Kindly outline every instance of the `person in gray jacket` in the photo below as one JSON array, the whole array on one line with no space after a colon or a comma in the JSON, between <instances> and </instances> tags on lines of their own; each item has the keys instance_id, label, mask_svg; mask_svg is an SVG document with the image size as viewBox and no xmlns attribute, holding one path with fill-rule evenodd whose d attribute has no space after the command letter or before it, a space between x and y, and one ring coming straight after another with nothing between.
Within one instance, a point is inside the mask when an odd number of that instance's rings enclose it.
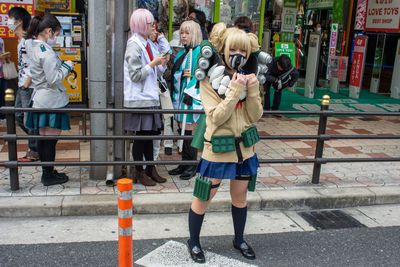
<instances>
[{"instance_id":1,"label":"person in gray jacket","mask_svg":"<svg viewBox=\"0 0 400 267\"><path fill-rule=\"evenodd\" d=\"M128 39L124 62L124 107L138 109L160 109L160 105L159 88L157 79L165 70L168 57L161 54L158 48L149 38L154 31L155 23L153 15L146 9L136 9L132 14L130 20L130 24L132 36ZM161 118L160 114L149 114L127 113L125 116L125 130L136 132L136 135L158 135L162 126ZM140 165L136 165L132 177L134 184L138 181L145 186L156 186L155 182L162 183L166 182L166 179L158 175L157 171L154 165L146 165L146 170ZM132 153L134 161L142 161L144 156L146 160L153 160L153 140L135 140L132 149Z\"/></svg>"},{"instance_id":2,"label":"person in gray jacket","mask_svg":"<svg viewBox=\"0 0 400 267\"><path fill-rule=\"evenodd\" d=\"M33 39L31 50L27 52L30 59L30 68L32 81L35 85L35 90L32 97L32 108L63 108L67 106L69 102L68 96L62 82L76 64L71 61L63 62L52 48L56 41L56 37L60 34L61 28L60 23L54 15L47 14L42 17L36 16L32 19L27 32L27 39ZM70 130L70 123L68 114L63 112L49 113L30 112L27 116L26 126L31 129L38 129L41 135L60 135L62 130ZM64 183L68 181L68 176L63 173L58 173L53 166L43 166L41 183L46 186ZM41 140L39 143L39 155L42 162L51 162L55 160L56 146L57 140Z\"/></svg>"}]
</instances>

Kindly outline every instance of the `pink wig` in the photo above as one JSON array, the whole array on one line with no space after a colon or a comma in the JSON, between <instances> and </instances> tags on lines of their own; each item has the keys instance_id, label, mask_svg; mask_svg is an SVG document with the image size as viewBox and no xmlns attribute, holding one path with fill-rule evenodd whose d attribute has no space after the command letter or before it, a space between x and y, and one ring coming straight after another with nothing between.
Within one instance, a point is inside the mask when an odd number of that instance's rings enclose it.
<instances>
[{"instance_id":1,"label":"pink wig","mask_svg":"<svg viewBox=\"0 0 400 267\"><path fill-rule=\"evenodd\" d=\"M132 34L135 33L144 34L142 35L147 35L148 30L152 25L153 21L154 23L154 18L152 14L149 10L140 8L142 9L136 9L136 10L132 12L130 20L130 27Z\"/></svg>"}]
</instances>

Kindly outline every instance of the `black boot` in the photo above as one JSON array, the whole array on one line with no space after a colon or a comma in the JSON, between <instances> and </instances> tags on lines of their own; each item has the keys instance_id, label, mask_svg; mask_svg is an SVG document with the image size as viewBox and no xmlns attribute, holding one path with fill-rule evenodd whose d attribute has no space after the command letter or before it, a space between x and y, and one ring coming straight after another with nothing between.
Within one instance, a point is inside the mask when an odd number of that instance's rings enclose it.
<instances>
[{"instance_id":1,"label":"black boot","mask_svg":"<svg viewBox=\"0 0 400 267\"><path fill-rule=\"evenodd\" d=\"M185 165L178 165L178 167L173 169L169 171L168 172L169 175L180 175L186 170L187 166Z\"/></svg>"},{"instance_id":2,"label":"black boot","mask_svg":"<svg viewBox=\"0 0 400 267\"><path fill-rule=\"evenodd\" d=\"M42 169L42 173L41 182L42 182L44 186L48 186L58 184L62 184L68 181L68 177L63 175L59 174L55 171L53 166L43 166ZM40 158L42 162L50 162L54 161L55 157L55 147L56 141L52 140L41 140L39 144L39 152Z\"/></svg>"},{"instance_id":3,"label":"black boot","mask_svg":"<svg viewBox=\"0 0 400 267\"><path fill-rule=\"evenodd\" d=\"M184 140L183 144L182 159L185 160L197 160L197 149L192 147L191 146L191 140ZM182 174L180 175L180 179L184 180L188 180L195 176L197 166L195 165L188 165ZM191 131L185 131L185 135L191 135Z\"/></svg>"}]
</instances>

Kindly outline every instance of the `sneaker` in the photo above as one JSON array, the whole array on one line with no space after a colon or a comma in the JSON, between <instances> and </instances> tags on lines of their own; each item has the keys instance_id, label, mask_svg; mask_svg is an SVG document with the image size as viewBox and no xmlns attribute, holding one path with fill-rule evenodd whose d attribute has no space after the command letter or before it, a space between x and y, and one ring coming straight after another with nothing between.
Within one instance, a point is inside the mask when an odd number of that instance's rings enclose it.
<instances>
[{"instance_id":1,"label":"sneaker","mask_svg":"<svg viewBox=\"0 0 400 267\"><path fill-rule=\"evenodd\" d=\"M39 154L38 152L30 151L32 150L28 151L24 157L18 158L18 161L25 162L38 161L39 159Z\"/></svg>"}]
</instances>

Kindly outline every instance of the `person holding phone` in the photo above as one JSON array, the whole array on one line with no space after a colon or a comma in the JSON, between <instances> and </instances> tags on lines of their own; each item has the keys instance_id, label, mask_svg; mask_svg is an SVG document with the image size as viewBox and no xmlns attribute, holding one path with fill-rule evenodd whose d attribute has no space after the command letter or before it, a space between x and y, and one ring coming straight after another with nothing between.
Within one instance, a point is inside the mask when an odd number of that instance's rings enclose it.
<instances>
[{"instance_id":1,"label":"person holding phone","mask_svg":"<svg viewBox=\"0 0 400 267\"><path fill-rule=\"evenodd\" d=\"M144 109L148 110L160 108L159 86L157 78L165 71L168 57L162 55L154 43L150 40L150 36L154 33L155 25L155 21L152 14L149 10L140 8L133 11L130 18L130 26L132 35L127 42L124 61L124 108ZM125 116L125 130L134 132L138 135L159 135L162 127L161 117L160 114L147 114L127 113ZM132 179L134 183L139 182L146 186L154 186L158 183L164 183L167 179L159 176L154 165L146 165L145 171L142 165L136 165L132 175ZM154 157L153 152L153 140L135 140L132 149L133 161L143 161L143 158L152 161Z\"/></svg>"},{"instance_id":2,"label":"person holding phone","mask_svg":"<svg viewBox=\"0 0 400 267\"><path fill-rule=\"evenodd\" d=\"M33 39L31 50L27 52L30 59L30 70L33 84L35 84L35 90L31 99L33 108L63 108L67 106L69 102L69 98L65 88L62 83L65 78L71 72L75 65L72 61L63 62L59 57L52 47L56 43L56 39L61 30L61 25L57 18L51 14L47 14L42 17L36 15L31 21L27 32L26 39ZM62 112L47 113L29 112L27 115L26 127L39 131L40 135L60 135L62 130L70 130L70 122L68 113ZM53 166L43 166L41 181L44 186L56 185L64 183L68 181L68 176L63 173L58 173ZM46 140L44 139L39 141L39 152L40 160L44 162L51 162L55 160L57 140Z\"/></svg>"}]
</instances>

